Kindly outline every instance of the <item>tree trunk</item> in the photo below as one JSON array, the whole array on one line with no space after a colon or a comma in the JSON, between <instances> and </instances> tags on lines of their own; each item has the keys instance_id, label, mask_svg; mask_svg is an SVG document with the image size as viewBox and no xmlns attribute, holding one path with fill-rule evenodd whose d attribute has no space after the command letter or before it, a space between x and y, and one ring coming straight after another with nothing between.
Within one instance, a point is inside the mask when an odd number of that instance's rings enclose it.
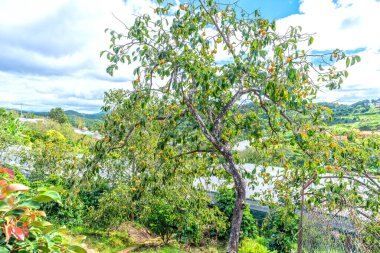
<instances>
[{"instance_id":1,"label":"tree trunk","mask_svg":"<svg viewBox=\"0 0 380 253\"><path fill-rule=\"evenodd\" d=\"M228 164L228 171L231 175L233 177L235 189L236 196L235 197L235 206L232 217L230 235L227 247L227 253L234 253L238 252L239 239L243 214L243 211L245 207L245 202L246 194L245 183L242 177L236 167L231 154L228 154L226 157Z\"/></svg>"},{"instance_id":2,"label":"tree trunk","mask_svg":"<svg viewBox=\"0 0 380 253\"><path fill-rule=\"evenodd\" d=\"M297 253L302 253L303 249L303 224L304 206L304 193L305 187L303 183L302 187L301 194L300 214L299 225L299 230L297 246Z\"/></svg>"}]
</instances>

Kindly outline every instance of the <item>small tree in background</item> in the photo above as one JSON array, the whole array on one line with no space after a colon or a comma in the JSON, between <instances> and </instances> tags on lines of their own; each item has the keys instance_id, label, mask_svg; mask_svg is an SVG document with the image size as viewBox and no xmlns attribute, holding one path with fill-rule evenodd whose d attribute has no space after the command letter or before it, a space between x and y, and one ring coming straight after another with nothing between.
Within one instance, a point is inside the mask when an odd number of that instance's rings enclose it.
<instances>
[{"instance_id":1,"label":"small tree in background","mask_svg":"<svg viewBox=\"0 0 380 253\"><path fill-rule=\"evenodd\" d=\"M53 120L56 121L61 124L67 123L69 122L67 117L63 109L59 107L55 107L57 108L52 108L49 112L48 117Z\"/></svg>"}]
</instances>

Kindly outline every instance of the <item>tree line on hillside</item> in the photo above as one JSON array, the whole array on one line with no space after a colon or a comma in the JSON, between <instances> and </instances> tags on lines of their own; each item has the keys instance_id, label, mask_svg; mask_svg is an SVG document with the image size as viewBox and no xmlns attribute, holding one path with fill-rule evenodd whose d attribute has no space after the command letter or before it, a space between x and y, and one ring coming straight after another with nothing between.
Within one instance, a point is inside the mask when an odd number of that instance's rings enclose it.
<instances>
[{"instance_id":1,"label":"tree line on hillside","mask_svg":"<svg viewBox=\"0 0 380 253\"><path fill-rule=\"evenodd\" d=\"M335 118L338 118L342 116L348 116L354 114L360 114L365 113L369 111L371 107L375 107L380 108L380 98L378 99L374 99L370 100L366 99L366 100L359 101L350 105L340 104L336 103L320 102L319 104L323 106L325 106L331 109Z\"/></svg>"}]
</instances>

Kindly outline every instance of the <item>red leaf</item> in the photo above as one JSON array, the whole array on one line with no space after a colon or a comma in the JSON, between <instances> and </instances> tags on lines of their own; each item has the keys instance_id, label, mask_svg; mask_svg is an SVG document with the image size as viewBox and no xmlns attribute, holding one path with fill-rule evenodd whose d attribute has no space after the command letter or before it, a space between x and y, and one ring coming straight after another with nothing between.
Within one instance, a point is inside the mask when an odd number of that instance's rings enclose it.
<instances>
[{"instance_id":1,"label":"red leaf","mask_svg":"<svg viewBox=\"0 0 380 253\"><path fill-rule=\"evenodd\" d=\"M11 229L12 227L12 233L18 240L22 240L22 242L25 238L25 235L23 230L20 228L16 226L12 226Z\"/></svg>"},{"instance_id":2,"label":"red leaf","mask_svg":"<svg viewBox=\"0 0 380 253\"><path fill-rule=\"evenodd\" d=\"M8 184L6 180L2 179L0 181L0 187L6 186Z\"/></svg>"},{"instance_id":3,"label":"red leaf","mask_svg":"<svg viewBox=\"0 0 380 253\"><path fill-rule=\"evenodd\" d=\"M14 179L15 175L13 171L9 169L5 168L0 168L0 172L4 172L8 174L11 179Z\"/></svg>"},{"instance_id":4,"label":"red leaf","mask_svg":"<svg viewBox=\"0 0 380 253\"><path fill-rule=\"evenodd\" d=\"M9 192L22 191L27 191L30 189L26 186L21 184L10 184L5 188L5 192Z\"/></svg>"},{"instance_id":5,"label":"red leaf","mask_svg":"<svg viewBox=\"0 0 380 253\"><path fill-rule=\"evenodd\" d=\"M24 222L23 224L23 229L22 227L23 232L27 238L29 235L29 231L28 227Z\"/></svg>"}]
</instances>

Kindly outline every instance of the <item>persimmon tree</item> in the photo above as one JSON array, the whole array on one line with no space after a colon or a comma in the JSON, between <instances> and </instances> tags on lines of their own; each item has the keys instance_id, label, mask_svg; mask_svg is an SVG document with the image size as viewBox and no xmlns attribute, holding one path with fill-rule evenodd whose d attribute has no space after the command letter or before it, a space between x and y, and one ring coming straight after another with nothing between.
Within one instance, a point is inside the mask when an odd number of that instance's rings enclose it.
<instances>
[{"instance_id":1,"label":"persimmon tree","mask_svg":"<svg viewBox=\"0 0 380 253\"><path fill-rule=\"evenodd\" d=\"M134 23L124 31L108 30L111 37L110 49L102 52L110 62L107 71L111 76L121 63L135 64L134 72L135 78L132 89L124 94L125 119L121 118L119 123L115 123L107 145L112 146L128 145L128 139L137 128L144 127L148 121L158 121L164 126L156 152L171 146L180 157L197 155L206 159L214 158L214 163L220 165L233 180L236 193L236 197L227 252L237 252L242 218L246 195L246 184L238 165L238 159L233 149L238 139L245 138L252 143L260 144L263 150L277 144L286 133L291 133L291 138L302 145L301 128L307 124L316 124L323 119L324 112L321 108L312 106L312 100L323 85L331 89L338 88L347 74L346 70L338 70L335 63L345 58L347 66L360 59L355 56L348 58L342 51L336 50L328 53L316 54L308 46L314 41L310 35L301 33L301 27L291 27L281 35L276 30L276 23L261 18L258 11L251 15L239 9L237 5L220 5L211 0L199 0L181 4L177 6L158 0L152 15L145 14L136 17ZM255 109L245 114L239 113L239 106L248 102L254 103ZM301 145L301 150L307 152L307 148Z\"/></svg>"},{"instance_id":2,"label":"persimmon tree","mask_svg":"<svg viewBox=\"0 0 380 253\"><path fill-rule=\"evenodd\" d=\"M91 213L94 221L100 221L102 226L113 227L126 220L137 220L151 229L167 243L175 233L175 239L190 243L201 244L211 239L211 231L225 231L224 217L220 211L209 206L211 199L204 190L198 177L206 177L214 159L209 153L214 149L200 150L206 144L199 132L181 130L188 127L189 122L182 122L178 119L158 120L157 109L160 104L160 99L154 98L145 105L133 105L136 110L128 111L131 105L126 90L113 90L105 94L105 104L103 109L107 112L101 133L104 137L96 146L96 157L98 169L107 174L107 178L115 188L111 194L105 194L100 201L99 207ZM115 200L124 203L125 208L115 207ZM170 115L174 113L175 108L167 108L165 114ZM128 128L130 122L138 122L131 132ZM157 120L151 120L143 121L142 118L156 118ZM120 198L120 191L124 192L125 197ZM109 202L110 197L119 198ZM167 142L177 144L167 146ZM128 132L119 129L128 129Z\"/></svg>"}]
</instances>

